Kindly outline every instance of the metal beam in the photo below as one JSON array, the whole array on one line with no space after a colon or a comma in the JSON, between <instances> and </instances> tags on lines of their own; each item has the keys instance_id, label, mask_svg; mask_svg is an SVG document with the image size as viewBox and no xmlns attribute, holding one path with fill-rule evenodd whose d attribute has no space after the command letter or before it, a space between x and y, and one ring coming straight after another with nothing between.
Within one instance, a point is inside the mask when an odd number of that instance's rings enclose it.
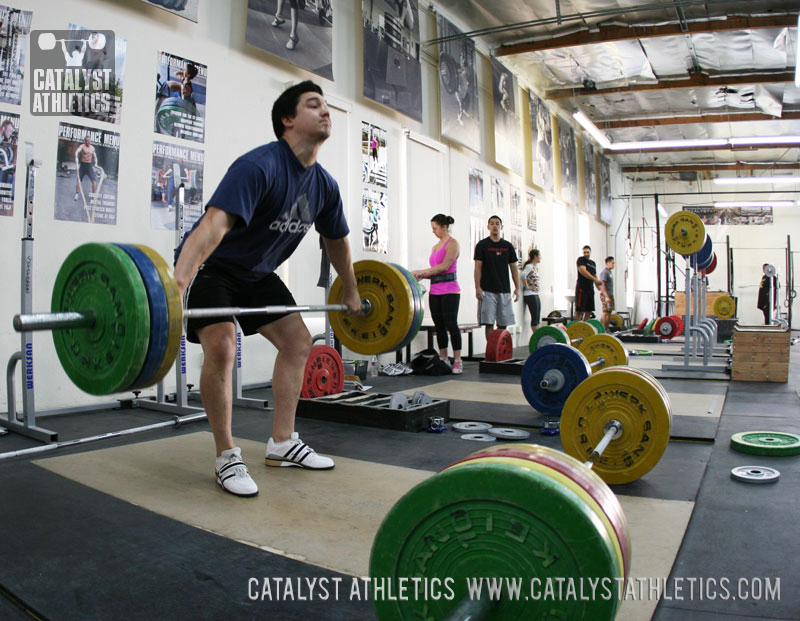
<instances>
[{"instance_id":1,"label":"metal beam","mask_svg":"<svg viewBox=\"0 0 800 621\"><path fill-rule=\"evenodd\" d=\"M784 110L780 117L759 113L720 113L665 117L661 116L655 117L601 121L593 120L596 126L602 130L617 129L635 127L647 127L684 124L745 122L762 121L775 121L800 120L800 111L788 111Z\"/></svg>"},{"instance_id":2,"label":"metal beam","mask_svg":"<svg viewBox=\"0 0 800 621\"><path fill-rule=\"evenodd\" d=\"M650 172L682 172L705 171L717 172L728 171L782 170L800 170L800 162L788 163L776 163L772 162L756 163L749 163L738 162L734 163L720 163L716 164L712 163L671 165L654 165L624 166L620 168L623 173Z\"/></svg>"},{"instance_id":3,"label":"metal beam","mask_svg":"<svg viewBox=\"0 0 800 621\"><path fill-rule=\"evenodd\" d=\"M619 41L724 31L770 28L797 27L797 15L777 15L763 17L741 16L732 16L727 18L703 21L692 21L685 23L688 30L684 32L680 23L646 26L601 25L596 29L588 29L548 38L499 46L495 52L496 57L508 56L554 49Z\"/></svg>"},{"instance_id":4,"label":"metal beam","mask_svg":"<svg viewBox=\"0 0 800 621\"><path fill-rule=\"evenodd\" d=\"M629 85L624 87L600 88L573 87L547 90L544 98L550 100L557 99L598 96L619 93L696 88L711 87L718 88L722 86L734 85L794 82L794 72L777 71L773 72L736 74L720 76L705 74L696 74L684 79L668 80L662 80L652 83Z\"/></svg>"}]
</instances>

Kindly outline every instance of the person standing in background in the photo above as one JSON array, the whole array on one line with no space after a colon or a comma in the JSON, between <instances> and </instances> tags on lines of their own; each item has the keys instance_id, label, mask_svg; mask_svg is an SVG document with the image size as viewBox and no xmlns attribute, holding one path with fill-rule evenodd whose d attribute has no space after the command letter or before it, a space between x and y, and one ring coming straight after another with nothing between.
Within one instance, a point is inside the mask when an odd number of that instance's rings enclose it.
<instances>
[{"instance_id":1,"label":"person standing in background","mask_svg":"<svg viewBox=\"0 0 800 621\"><path fill-rule=\"evenodd\" d=\"M412 271L412 275L418 279L430 279L429 303L432 318L436 327L436 334L440 357L449 364L448 349L448 333L452 343L454 359L452 370L452 374L460 374L464 371L461 355L462 340L458 324L458 311L460 300L460 287L457 281L457 261L460 251L459 243L450 236L450 227L454 222L453 217L438 213L431 220L432 233L440 240L434 245L429 259L430 269Z\"/></svg>"},{"instance_id":2,"label":"person standing in background","mask_svg":"<svg viewBox=\"0 0 800 621\"><path fill-rule=\"evenodd\" d=\"M614 256L609 256L605 258L605 266L598 276L602 283L600 296L602 308L601 321L606 331L608 331L610 316L614 309L614 292L613 271L615 264Z\"/></svg>"},{"instance_id":3,"label":"person standing in background","mask_svg":"<svg viewBox=\"0 0 800 621\"><path fill-rule=\"evenodd\" d=\"M514 286L513 299L515 303L519 296L519 271L517 265L517 255L512 244L499 236L503 226L500 216L493 215L489 218L487 226L491 234L477 243L475 247L474 258L475 265L474 276L476 296L479 301L478 315L480 323L484 325L487 342L496 322L498 329L504 329L509 325L513 325L515 320L508 277L509 268Z\"/></svg>"},{"instance_id":4,"label":"person standing in background","mask_svg":"<svg viewBox=\"0 0 800 621\"><path fill-rule=\"evenodd\" d=\"M574 319L577 321L584 321L590 318L591 314L595 309L593 285L599 289L602 285L602 281L596 276L596 265L594 261L590 259L591 249L589 245L583 246L583 250L582 256L578 258L576 263L578 274L575 292L575 314Z\"/></svg>"},{"instance_id":5,"label":"person standing in background","mask_svg":"<svg viewBox=\"0 0 800 621\"><path fill-rule=\"evenodd\" d=\"M523 299L531 315L531 331L535 332L540 322L541 306L539 295L539 287L540 280L539 276L538 265L541 260L540 250L532 248L529 252L528 258L523 265L521 276L521 280L523 287Z\"/></svg>"}]
</instances>

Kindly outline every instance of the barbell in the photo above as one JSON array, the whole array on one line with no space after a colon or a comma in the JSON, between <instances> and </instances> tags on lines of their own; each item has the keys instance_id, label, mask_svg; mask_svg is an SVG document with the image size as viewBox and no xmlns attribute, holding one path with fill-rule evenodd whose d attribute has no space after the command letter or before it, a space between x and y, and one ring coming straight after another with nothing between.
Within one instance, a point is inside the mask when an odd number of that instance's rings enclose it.
<instances>
[{"instance_id":1,"label":"barbell","mask_svg":"<svg viewBox=\"0 0 800 621\"><path fill-rule=\"evenodd\" d=\"M600 369L628 364L628 356L624 345L616 338L607 334L588 336L583 347L579 350L562 343L554 343L537 348L526 360L521 371L521 383L524 396L533 408L546 415L560 415L570 394L587 378Z\"/></svg>"},{"instance_id":2,"label":"barbell","mask_svg":"<svg viewBox=\"0 0 800 621\"><path fill-rule=\"evenodd\" d=\"M91 36L87 39L56 39L55 35L51 32L44 32L39 34L38 39L38 44L41 50L46 51L54 49L56 42L65 42L69 41L74 42L86 42L91 49L99 50L104 48L106 43L106 36L102 33L92 33L98 35L96 39L92 41Z\"/></svg>"},{"instance_id":3,"label":"barbell","mask_svg":"<svg viewBox=\"0 0 800 621\"><path fill-rule=\"evenodd\" d=\"M175 361L180 345L184 318L213 317L300 312L330 312L331 327L344 346L357 353L376 354L400 349L417 334L423 319L423 289L409 272L399 266L368 260L356 262L354 268L363 311L356 315L345 314L349 307L332 301L341 300L343 285L338 277L334 282L326 305L287 305L246 308L233 307L184 309L177 284L168 265L156 251L142 245L89 243L78 247L68 255L58 272L52 293L51 312L15 316L13 324L16 331L52 330L59 361L72 382L89 394L102 395L147 387L161 380Z\"/></svg>"},{"instance_id":4,"label":"barbell","mask_svg":"<svg viewBox=\"0 0 800 621\"><path fill-rule=\"evenodd\" d=\"M374 603L379 619L528 619L551 618L576 619L614 619L619 606L619 582L631 573L631 540L627 520L617 497L593 471L565 453L537 445L515 444L482 449L440 471L408 491L387 514L374 539L370 560L370 577L383 585L384 592L397 593L405 581L407 597L378 597ZM597 588L594 597L545 596L546 590L558 593L558 585L588 594L591 580ZM484 581L480 597L468 586L487 579L502 586L502 593L487 594L489 585ZM516 582L522 587L516 594L507 585Z\"/></svg>"},{"instance_id":5,"label":"barbell","mask_svg":"<svg viewBox=\"0 0 800 621\"><path fill-rule=\"evenodd\" d=\"M529 351L532 353L538 348L549 344L558 343L573 345L579 348L581 343L587 338L596 335L600 332L595 325L586 321L574 321L569 323L565 328L563 324L558 324L554 326L543 326L534 331L529 341Z\"/></svg>"}]
</instances>

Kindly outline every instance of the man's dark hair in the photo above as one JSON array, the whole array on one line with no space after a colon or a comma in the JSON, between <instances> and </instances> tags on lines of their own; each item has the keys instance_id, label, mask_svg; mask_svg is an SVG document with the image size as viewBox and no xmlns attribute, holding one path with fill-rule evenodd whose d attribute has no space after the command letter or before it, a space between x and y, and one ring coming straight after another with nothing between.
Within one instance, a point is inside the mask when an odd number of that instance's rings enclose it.
<instances>
[{"instance_id":1,"label":"man's dark hair","mask_svg":"<svg viewBox=\"0 0 800 621\"><path fill-rule=\"evenodd\" d=\"M488 224L492 219L497 219L500 223L502 226L502 219L497 215L491 215L487 221Z\"/></svg>"},{"instance_id":2,"label":"man's dark hair","mask_svg":"<svg viewBox=\"0 0 800 621\"><path fill-rule=\"evenodd\" d=\"M605 263L607 263L615 260L613 256L609 256L605 258Z\"/></svg>"},{"instance_id":3,"label":"man's dark hair","mask_svg":"<svg viewBox=\"0 0 800 621\"><path fill-rule=\"evenodd\" d=\"M285 129L283 122L283 118L295 118L297 111L297 106L301 96L307 92L313 92L323 95L322 88L310 80L306 80L295 85L289 88L282 93L274 103L271 114L274 133L279 140L284 133Z\"/></svg>"},{"instance_id":4,"label":"man's dark hair","mask_svg":"<svg viewBox=\"0 0 800 621\"><path fill-rule=\"evenodd\" d=\"M584 245L586 246L583 246L582 250L588 249L591 250L591 247L588 245Z\"/></svg>"}]
</instances>

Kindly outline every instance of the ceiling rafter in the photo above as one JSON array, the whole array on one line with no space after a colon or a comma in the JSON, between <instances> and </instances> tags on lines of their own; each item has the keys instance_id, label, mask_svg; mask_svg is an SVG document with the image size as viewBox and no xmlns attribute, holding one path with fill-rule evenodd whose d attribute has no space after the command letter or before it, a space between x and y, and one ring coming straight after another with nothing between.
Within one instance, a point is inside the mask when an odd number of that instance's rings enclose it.
<instances>
[{"instance_id":1,"label":"ceiling rafter","mask_svg":"<svg viewBox=\"0 0 800 621\"><path fill-rule=\"evenodd\" d=\"M695 74L686 79L664 80L642 84L632 84L624 87L600 88L575 87L550 89L545 92L545 98L549 100L580 97L587 97L619 93L711 87L719 88L723 86L751 84L780 83L794 82L794 72L782 71L769 72L718 75L704 74Z\"/></svg>"},{"instance_id":2,"label":"ceiling rafter","mask_svg":"<svg viewBox=\"0 0 800 621\"><path fill-rule=\"evenodd\" d=\"M594 121L595 125L602 130L618 129L636 127L648 127L670 125L706 123L721 123L767 121L800 120L800 111L788 111L784 110L779 118L771 115L760 113L714 113L694 115L666 117L662 116L650 117L642 117L634 119L626 119L603 121Z\"/></svg>"},{"instance_id":3,"label":"ceiling rafter","mask_svg":"<svg viewBox=\"0 0 800 621\"><path fill-rule=\"evenodd\" d=\"M787 142L785 143L775 143L756 145L747 145L745 146L728 144L716 146L679 146L659 147L644 149L638 147L626 148L621 148L620 144L615 144L613 150L604 149L603 153L619 154L644 153L678 152L701 151L740 151L751 152L760 150L775 149L795 149L799 148L798 142Z\"/></svg>"},{"instance_id":4,"label":"ceiling rafter","mask_svg":"<svg viewBox=\"0 0 800 621\"><path fill-rule=\"evenodd\" d=\"M590 29L531 41L501 45L494 51L497 57L508 56L554 49L610 42L649 38L739 30L792 27L797 25L797 15L777 15L760 17L748 16L733 16L728 18L703 21L691 21L686 24L688 30L684 31L679 23L648 26L640 25L625 26L621 25L612 25L600 26L596 29Z\"/></svg>"},{"instance_id":5,"label":"ceiling rafter","mask_svg":"<svg viewBox=\"0 0 800 621\"><path fill-rule=\"evenodd\" d=\"M749 163L738 162L734 163L712 163L692 164L670 165L655 165L621 166L622 173L652 172L660 172L667 173L671 172L716 171L744 171L767 170L800 170L800 162L790 163L777 163L773 162L757 163Z\"/></svg>"}]
</instances>

